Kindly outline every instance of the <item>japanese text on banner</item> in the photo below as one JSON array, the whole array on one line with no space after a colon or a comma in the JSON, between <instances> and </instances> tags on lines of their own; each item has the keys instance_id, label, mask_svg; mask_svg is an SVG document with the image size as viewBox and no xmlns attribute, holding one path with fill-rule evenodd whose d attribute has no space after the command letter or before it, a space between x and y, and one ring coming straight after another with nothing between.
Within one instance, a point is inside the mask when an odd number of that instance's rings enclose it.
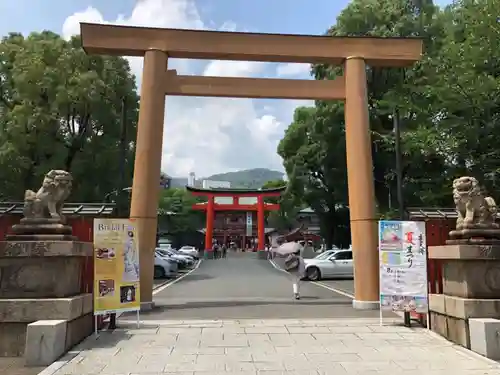
<instances>
[{"instance_id":1,"label":"japanese text on banner","mask_svg":"<svg viewBox=\"0 0 500 375\"><path fill-rule=\"evenodd\" d=\"M427 312L428 303L427 298L427 262L425 228L425 223L421 222L399 221L379 221L379 255L380 277L380 298L381 308L385 310Z\"/></svg>"}]
</instances>

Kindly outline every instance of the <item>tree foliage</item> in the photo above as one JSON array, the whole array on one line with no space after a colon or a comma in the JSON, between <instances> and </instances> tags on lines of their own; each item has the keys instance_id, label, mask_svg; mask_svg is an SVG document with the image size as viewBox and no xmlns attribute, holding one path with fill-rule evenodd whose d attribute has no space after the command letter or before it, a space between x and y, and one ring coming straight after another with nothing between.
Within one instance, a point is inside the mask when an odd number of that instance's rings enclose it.
<instances>
[{"instance_id":1,"label":"tree foliage","mask_svg":"<svg viewBox=\"0 0 500 375\"><path fill-rule=\"evenodd\" d=\"M138 104L134 77L131 73L127 60L117 57L89 56L81 48L80 39L75 37L68 41L53 33L45 31L40 33L33 33L26 37L17 33L11 33L0 41L0 175L2 199L22 200L24 190L37 188L46 172L51 169L64 169L72 172L75 182L71 199L83 201L102 201L104 196L115 189L130 186L133 165L134 143ZM122 130L122 118L125 125Z\"/></svg>"},{"instance_id":2,"label":"tree foliage","mask_svg":"<svg viewBox=\"0 0 500 375\"><path fill-rule=\"evenodd\" d=\"M172 188L170 189L165 189L161 191L159 203L159 223L160 227L164 228L168 234L175 236L187 232L195 230L203 226L203 220L205 216L203 211L196 211L191 209L193 205L202 201L202 199L198 199L190 194L185 188Z\"/></svg>"},{"instance_id":3,"label":"tree foliage","mask_svg":"<svg viewBox=\"0 0 500 375\"><path fill-rule=\"evenodd\" d=\"M353 0L341 13L326 35L342 36L422 37L425 46L423 60L408 69L375 68L367 67L368 95L373 153L376 200L380 215L390 215L396 206L394 111L399 110L402 136L404 198L406 206L451 206L451 181L461 174L472 175L482 181L490 194L497 198L496 183L500 165L500 141L495 136L500 130L499 102L500 98L500 27L496 10L500 8L500 0L460 0L443 9L438 8L431 0ZM346 220L347 192L343 103L317 101L314 107L296 109L294 118L278 148L278 153L283 157L290 188L319 214L325 237L338 241L336 235ZM316 79L331 79L342 74L342 67L316 64L311 71Z\"/></svg>"},{"instance_id":4,"label":"tree foliage","mask_svg":"<svg viewBox=\"0 0 500 375\"><path fill-rule=\"evenodd\" d=\"M279 204L279 211L274 211L266 212L267 216L267 225L278 230L283 230L288 231L294 228L296 224L296 217L298 212L301 208L300 203L296 196L287 188L281 195L280 197L273 197L265 198L265 202L268 203ZM285 187L289 187L288 186L287 182L281 179L276 180L271 180L265 183L261 188L266 189Z\"/></svg>"}]
</instances>

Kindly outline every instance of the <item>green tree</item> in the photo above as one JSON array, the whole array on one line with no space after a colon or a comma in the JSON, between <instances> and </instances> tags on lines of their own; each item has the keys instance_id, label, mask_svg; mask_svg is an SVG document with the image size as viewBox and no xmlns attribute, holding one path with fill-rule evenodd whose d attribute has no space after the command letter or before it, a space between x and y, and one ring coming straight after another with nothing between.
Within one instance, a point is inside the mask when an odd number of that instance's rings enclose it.
<instances>
[{"instance_id":1,"label":"green tree","mask_svg":"<svg viewBox=\"0 0 500 375\"><path fill-rule=\"evenodd\" d=\"M46 172L51 169L64 169L72 172L75 182L71 200L102 201L105 195L115 189L130 186L133 164L135 127L137 119L138 101L134 77L126 59L115 57L88 56L81 47L80 39L75 37L67 41L54 33L46 31L25 36L13 32L0 41L0 174L2 199L22 200L23 190L37 188ZM122 140L124 134L128 135L128 140ZM122 117L126 120L122 130Z\"/></svg>"},{"instance_id":2,"label":"green tree","mask_svg":"<svg viewBox=\"0 0 500 375\"><path fill-rule=\"evenodd\" d=\"M278 152L284 161L284 166L289 179L288 189L295 197L299 197L302 202L313 209L319 218L322 234L328 246L340 240L338 229L340 225L344 226L346 201L347 196L345 146L343 105L335 103L318 102L315 108L311 107L300 107L295 110L293 122L289 127L278 147Z\"/></svg>"},{"instance_id":3,"label":"green tree","mask_svg":"<svg viewBox=\"0 0 500 375\"><path fill-rule=\"evenodd\" d=\"M160 226L165 227L170 235L175 236L187 232L199 229L202 225L204 216L203 212L193 210L192 206L197 203L200 203L201 200L193 196L184 188L170 188L161 191L159 203L159 216Z\"/></svg>"},{"instance_id":4,"label":"green tree","mask_svg":"<svg viewBox=\"0 0 500 375\"><path fill-rule=\"evenodd\" d=\"M279 230L292 230L296 224L296 216L301 207L299 201L296 196L294 196L290 189L287 188L280 197L270 197L265 199L266 204L267 203L279 204L279 210L276 211L266 212L267 216L267 222L269 226ZM288 187L287 181L282 180L272 180L265 183L262 188L267 189L283 187Z\"/></svg>"},{"instance_id":5,"label":"green tree","mask_svg":"<svg viewBox=\"0 0 500 375\"><path fill-rule=\"evenodd\" d=\"M396 196L394 121L393 114L396 107L401 115L400 123L403 130L403 154L404 194L407 204L437 204L441 198L441 191L426 187L432 183L443 183L443 169L445 165L445 158L436 147L438 142L434 128L435 113L428 111L433 102L429 98L432 83L427 79L426 66L440 50L443 40L443 21L438 8L430 1L384 0L353 0L340 14L335 25L328 30L327 35L336 36L423 37L426 54L422 63L418 63L413 67L405 70L397 69L368 67L368 100L372 133L375 187L375 192L379 210L384 213L394 206ZM316 79L332 78L342 73L342 67L319 65L312 68ZM421 169L422 162L428 162L429 168Z\"/></svg>"}]
</instances>

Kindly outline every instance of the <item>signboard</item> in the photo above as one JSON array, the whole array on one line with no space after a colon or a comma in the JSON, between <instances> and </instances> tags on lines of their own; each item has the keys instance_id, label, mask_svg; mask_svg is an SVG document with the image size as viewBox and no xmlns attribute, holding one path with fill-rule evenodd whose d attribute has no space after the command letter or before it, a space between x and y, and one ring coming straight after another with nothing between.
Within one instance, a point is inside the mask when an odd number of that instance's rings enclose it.
<instances>
[{"instance_id":1,"label":"signboard","mask_svg":"<svg viewBox=\"0 0 500 375\"><path fill-rule=\"evenodd\" d=\"M246 236L252 236L253 232L252 230L252 226L253 222L252 223L253 218L252 216L252 212L247 212L246 215Z\"/></svg>"},{"instance_id":2,"label":"signboard","mask_svg":"<svg viewBox=\"0 0 500 375\"><path fill-rule=\"evenodd\" d=\"M397 221L379 221L379 256L380 278L380 305L382 310L402 311L424 313L428 313L427 267L427 255L425 222Z\"/></svg>"},{"instance_id":3,"label":"signboard","mask_svg":"<svg viewBox=\"0 0 500 375\"><path fill-rule=\"evenodd\" d=\"M119 312L134 311L140 311L139 268L139 246L136 227L133 220L125 219L94 219L94 315L102 315Z\"/></svg>"}]
</instances>

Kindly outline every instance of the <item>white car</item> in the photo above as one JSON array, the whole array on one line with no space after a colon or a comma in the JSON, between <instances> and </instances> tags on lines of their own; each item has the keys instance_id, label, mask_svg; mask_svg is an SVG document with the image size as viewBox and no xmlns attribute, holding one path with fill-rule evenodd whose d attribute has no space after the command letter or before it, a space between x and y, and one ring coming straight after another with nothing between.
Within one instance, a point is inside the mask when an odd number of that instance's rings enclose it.
<instances>
[{"instance_id":1,"label":"white car","mask_svg":"<svg viewBox=\"0 0 500 375\"><path fill-rule=\"evenodd\" d=\"M305 259L305 278L312 281L316 281L322 279L341 277L352 278L354 273L353 270L353 263L352 250L339 250L325 255L322 258L321 253L318 257L311 259Z\"/></svg>"},{"instance_id":2,"label":"white car","mask_svg":"<svg viewBox=\"0 0 500 375\"><path fill-rule=\"evenodd\" d=\"M168 257L162 257L159 253L155 252L154 265L154 279L163 278L168 278L177 276L178 269L178 265L175 260Z\"/></svg>"},{"instance_id":3,"label":"white car","mask_svg":"<svg viewBox=\"0 0 500 375\"><path fill-rule=\"evenodd\" d=\"M193 266L195 261L194 258L188 255L179 253L172 249L167 250L167 249L160 248L156 248L156 253L159 253L160 256L169 257L177 261L179 268L185 268Z\"/></svg>"},{"instance_id":4,"label":"white car","mask_svg":"<svg viewBox=\"0 0 500 375\"><path fill-rule=\"evenodd\" d=\"M177 251L180 253L194 257L196 259L198 259L199 255L199 253L197 249L195 247L191 246L183 246Z\"/></svg>"}]
</instances>

